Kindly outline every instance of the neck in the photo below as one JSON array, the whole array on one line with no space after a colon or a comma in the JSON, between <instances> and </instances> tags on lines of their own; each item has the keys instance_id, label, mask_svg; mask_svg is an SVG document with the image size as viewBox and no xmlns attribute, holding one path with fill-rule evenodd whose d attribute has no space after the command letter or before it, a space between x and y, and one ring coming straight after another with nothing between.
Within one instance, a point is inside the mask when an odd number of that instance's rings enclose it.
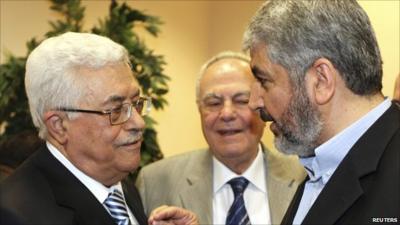
<instances>
[{"instance_id":1,"label":"neck","mask_svg":"<svg viewBox=\"0 0 400 225\"><path fill-rule=\"evenodd\" d=\"M110 169L106 166L100 166L95 162L87 158L81 157L77 158L72 156L71 155L66 147L58 142L50 137L46 139L71 163L78 169L85 174L103 184L104 186L109 187L117 183L125 178L129 173L123 173Z\"/></svg>"},{"instance_id":2,"label":"neck","mask_svg":"<svg viewBox=\"0 0 400 225\"><path fill-rule=\"evenodd\" d=\"M245 157L239 158L237 157L229 159L218 159L218 156L217 159L232 171L239 175L243 174L251 165L254 161L258 153L258 150L255 155L251 155L251 157Z\"/></svg>"},{"instance_id":3,"label":"neck","mask_svg":"<svg viewBox=\"0 0 400 225\"><path fill-rule=\"evenodd\" d=\"M355 95L351 93L343 96L343 98L338 98L334 99L331 103L327 105L322 107L323 122L325 121L324 129L323 130L320 141L321 144L325 142L345 129L365 115L378 105L384 101L384 97L381 93L369 96L363 96Z\"/></svg>"}]
</instances>

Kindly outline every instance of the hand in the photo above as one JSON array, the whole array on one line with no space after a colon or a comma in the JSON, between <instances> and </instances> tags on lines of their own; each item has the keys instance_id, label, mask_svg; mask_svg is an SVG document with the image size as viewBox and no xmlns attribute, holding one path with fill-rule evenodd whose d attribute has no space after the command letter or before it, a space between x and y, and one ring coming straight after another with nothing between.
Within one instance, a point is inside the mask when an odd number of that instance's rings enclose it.
<instances>
[{"instance_id":1,"label":"hand","mask_svg":"<svg viewBox=\"0 0 400 225\"><path fill-rule=\"evenodd\" d=\"M148 221L149 225L199 225L197 215L190 211L182 208L170 206L163 205L153 210L151 213Z\"/></svg>"}]
</instances>

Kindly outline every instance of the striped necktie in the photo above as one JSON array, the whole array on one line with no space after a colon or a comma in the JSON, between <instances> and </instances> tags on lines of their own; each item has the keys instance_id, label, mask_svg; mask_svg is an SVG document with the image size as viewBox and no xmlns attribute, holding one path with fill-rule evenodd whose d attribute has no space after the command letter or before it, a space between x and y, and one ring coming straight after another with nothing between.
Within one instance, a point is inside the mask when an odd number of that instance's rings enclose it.
<instances>
[{"instance_id":1,"label":"striped necktie","mask_svg":"<svg viewBox=\"0 0 400 225\"><path fill-rule=\"evenodd\" d=\"M122 194L119 190L115 189L112 193L110 193L106 200L103 203L106 207L116 223L119 225L131 225L130 221L123 195Z\"/></svg>"},{"instance_id":2,"label":"striped necktie","mask_svg":"<svg viewBox=\"0 0 400 225\"><path fill-rule=\"evenodd\" d=\"M234 200L228 212L227 218L226 221L226 225L251 225L244 203L243 193L247 186L249 182L246 178L242 177L238 177L233 179L232 179L228 182L231 186L232 189L234 193Z\"/></svg>"}]
</instances>

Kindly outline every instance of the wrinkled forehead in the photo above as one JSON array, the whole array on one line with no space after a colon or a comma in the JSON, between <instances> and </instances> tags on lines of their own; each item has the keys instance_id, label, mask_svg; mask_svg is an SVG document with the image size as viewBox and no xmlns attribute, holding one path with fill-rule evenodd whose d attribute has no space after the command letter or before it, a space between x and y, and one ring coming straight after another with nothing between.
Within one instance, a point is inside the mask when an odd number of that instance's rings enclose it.
<instances>
[{"instance_id":1,"label":"wrinkled forehead","mask_svg":"<svg viewBox=\"0 0 400 225\"><path fill-rule=\"evenodd\" d=\"M108 93L105 93L105 95L102 101L103 104L107 104L112 103L110 104L117 103L121 103L135 99L140 96L140 88L136 79L132 79L130 83L124 83L128 85L125 86L125 85L119 88L117 88Z\"/></svg>"},{"instance_id":2,"label":"wrinkled forehead","mask_svg":"<svg viewBox=\"0 0 400 225\"><path fill-rule=\"evenodd\" d=\"M231 99L237 96L249 96L251 89L252 83L256 81L251 77L247 75L246 76L240 75L235 75L230 77L228 76L223 76L215 77L207 82L205 82L200 91L200 99L203 99L211 97L215 97L227 99Z\"/></svg>"},{"instance_id":3,"label":"wrinkled forehead","mask_svg":"<svg viewBox=\"0 0 400 225\"><path fill-rule=\"evenodd\" d=\"M215 63L208 68L205 72L200 82L200 95L207 93L218 90L230 89L231 91L237 89L239 90L244 89L244 90L249 89L254 79L251 72L250 65L246 62L236 59L224 59Z\"/></svg>"},{"instance_id":4,"label":"wrinkled forehead","mask_svg":"<svg viewBox=\"0 0 400 225\"><path fill-rule=\"evenodd\" d=\"M98 69L89 69L85 68L80 71L81 75L84 76L84 89L86 93L83 95L85 100L94 101L100 104L107 104L113 102L120 101L124 101L124 100L140 94L140 87L137 80L133 75L128 65L111 65L106 67Z\"/></svg>"},{"instance_id":5,"label":"wrinkled forehead","mask_svg":"<svg viewBox=\"0 0 400 225\"><path fill-rule=\"evenodd\" d=\"M249 65L250 67L249 62L239 58L223 58L214 62L205 70L205 74L217 74L224 73L235 72L239 71L244 73L248 71Z\"/></svg>"}]
</instances>

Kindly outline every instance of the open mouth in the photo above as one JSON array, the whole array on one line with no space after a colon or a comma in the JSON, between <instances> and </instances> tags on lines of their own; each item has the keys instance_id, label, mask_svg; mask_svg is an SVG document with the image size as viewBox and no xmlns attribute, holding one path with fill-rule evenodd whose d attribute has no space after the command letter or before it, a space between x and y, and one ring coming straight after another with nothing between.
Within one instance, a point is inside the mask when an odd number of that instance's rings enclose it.
<instances>
[{"instance_id":1,"label":"open mouth","mask_svg":"<svg viewBox=\"0 0 400 225\"><path fill-rule=\"evenodd\" d=\"M242 132L242 130L240 129L231 129L229 130L219 130L217 131L219 135L220 134L222 136L229 136L237 134Z\"/></svg>"},{"instance_id":2,"label":"open mouth","mask_svg":"<svg viewBox=\"0 0 400 225\"><path fill-rule=\"evenodd\" d=\"M138 139L128 142L125 143L120 145L121 146L130 146L134 145L139 144L142 142L143 138L138 138Z\"/></svg>"}]
</instances>

